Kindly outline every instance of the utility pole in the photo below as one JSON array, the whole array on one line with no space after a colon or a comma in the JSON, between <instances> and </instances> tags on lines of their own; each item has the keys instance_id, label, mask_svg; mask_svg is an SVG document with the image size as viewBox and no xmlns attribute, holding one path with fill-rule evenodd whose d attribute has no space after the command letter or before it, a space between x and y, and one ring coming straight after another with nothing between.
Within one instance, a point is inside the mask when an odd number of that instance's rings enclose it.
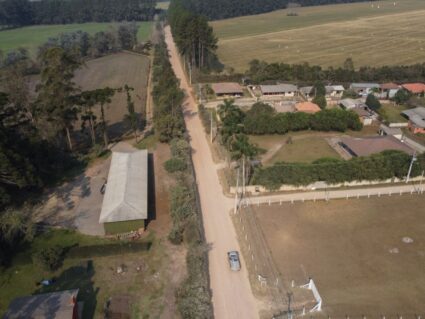
<instances>
[{"instance_id":1,"label":"utility pole","mask_svg":"<svg viewBox=\"0 0 425 319\"><path fill-rule=\"evenodd\" d=\"M189 84L192 85L192 66L190 61L189 64Z\"/></svg>"},{"instance_id":2,"label":"utility pole","mask_svg":"<svg viewBox=\"0 0 425 319\"><path fill-rule=\"evenodd\" d=\"M417 159L416 158L416 151L415 151L412 156L412 159L409 167L408 174L406 180L406 185L409 182L412 168L414 163Z\"/></svg>"},{"instance_id":3,"label":"utility pole","mask_svg":"<svg viewBox=\"0 0 425 319\"><path fill-rule=\"evenodd\" d=\"M245 156L243 156L242 165L242 185L243 183L242 188L242 194L244 197L245 193Z\"/></svg>"},{"instance_id":4,"label":"utility pole","mask_svg":"<svg viewBox=\"0 0 425 319\"><path fill-rule=\"evenodd\" d=\"M213 115L212 117L213 110L211 110L210 115L210 141L212 144L213 140Z\"/></svg>"},{"instance_id":5,"label":"utility pole","mask_svg":"<svg viewBox=\"0 0 425 319\"><path fill-rule=\"evenodd\" d=\"M238 167L237 173L236 190L235 195L234 210L234 214L238 213L237 212L238 204L238 200L239 184L239 169Z\"/></svg>"}]
</instances>

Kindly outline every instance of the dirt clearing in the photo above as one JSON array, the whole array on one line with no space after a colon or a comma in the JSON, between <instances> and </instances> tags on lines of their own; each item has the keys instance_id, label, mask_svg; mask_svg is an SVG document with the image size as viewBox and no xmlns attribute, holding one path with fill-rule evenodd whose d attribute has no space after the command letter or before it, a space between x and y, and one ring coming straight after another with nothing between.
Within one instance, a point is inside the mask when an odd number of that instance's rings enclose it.
<instances>
[{"instance_id":1,"label":"dirt clearing","mask_svg":"<svg viewBox=\"0 0 425 319\"><path fill-rule=\"evenodd\" d=\"M381 198L350 200L335 200L328 203L324 202L274 205L255 208L256 215L263 231L275 262L288 287L293 279L297 285L305 284L309 277L313 278L323 299L324 314L335 317L359 317L363 315L371 317L404 315L402 316L425 315L424 297L425 293L425 278L423 274L425 262L425 196L412 196L407 195Z\"/></svg>"}]
</instances>

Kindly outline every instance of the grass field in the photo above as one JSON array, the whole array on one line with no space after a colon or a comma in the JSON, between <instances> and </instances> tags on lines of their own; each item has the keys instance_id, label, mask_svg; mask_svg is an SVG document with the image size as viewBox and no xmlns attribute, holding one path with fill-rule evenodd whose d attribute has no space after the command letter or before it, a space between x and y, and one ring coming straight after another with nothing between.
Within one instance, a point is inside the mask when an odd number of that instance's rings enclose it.
<instances>
[{"instance_id":1,"label":"grass field","mask_svg":"<svg viewBox=\"0 0 425 319\"><path fill-rule=\"evenodd\" d=\"M147 84L149 72L149 58L138 54L122 53L110 55L97 59L88 61L85 66L76 72L75 81L83 90L91 90L108 86L112 88L122 87L126 84L134 88L133 98L135 105L135 109L138 114L143 113L146 104L147 88ZM127 114L127 106L125 93L116 93L110 104L106 108L106 116L109 126L109 131L112 137L120 134L127 130L126 125L123 120L125 114ZM96 110L96 114L99 119L100 110Z\"/></svg>"},{"instance_id":2,"label":"grass field","mask_svg":"<svg viewBox=\"0 0 425 319\"><path fill-rule=\"evenodd\" d=\"M27 48L33 56L36 53L38 46L47 41L50 37L54 37L62 33L79 31L80 30L93 34L100 31L105 31L116 26L116 23L86 23L84 24L50 25L33 26L3 31L0 31L0 49L6 52L21 47ZM139 41L144 41L148 39L152 30L152 22L139 22L139 28L138 37Z\"/></svg>"},{"instance_id":3,"label":"grass field","mask_svg":"<svg viewBox=\"0 0 425 319\"><path fill-rule=\"evenodd\" d=\"M391 123L403 123L407 122L407 119L403 116L400 113L408 108L404 106L395 105L391 104L382 104L381 108L378 111L378 112L384 120L385 121Z\"/></svg>"},{"instance_id":4,"label":"grass field","mask_svg":"<svg viewBox=\"0 0 425 319\"><path fill-rule=\"evenodd\" d=\"M111 295L124 294L133 297L132 309L134 318L143 318L147 315L159 318L163 308L162 301L162 292L168 279L164 268L168 257L161 247L161 243L154 240L154 244L149 251L112 255L102 257L82 258L65 258L62 266L56 271L52 273L45 272L38 266L33 264L31 260L31 254L35 251L55 245L66 247L77 245L82 246L105 245L117 242L95 237L86 236L70 231L58 230L36 237L32 244L16 256L11 266L0 272L0 316L5 312L11 300L19 296L78 288L80 289L79 298L84 301L83 318L104 318L103 311L105 303ZM44 279L49 279L54 277L57 281L50 287L39 287L36 283ZM124 266L125 273L120 275L116 273L117 266ZM153 240L152 235L145 240ZM139 291L143 291L142 296ZM141 270L137 271L138 266Z\"/></svg>"},{"instance_id":5,"label":"grass field","mask_svg":"<svg viewBox=\"0 0 425 319\"><path fill-rule=\"evenodd\" d=\"M403 0L394 5L394 1L377 1L372 8L370 3L362 3L309 7L297 9L299 16L295 17L287 16L286 9L264 14L217 21L212 23L219 40L219 57L223 63L239 71L245 71L250 60L257 58L272 62L300 63L307 62L324 66L340 66L347 57L353 57L355 65L380 65L409 64L425 61L425 33L421 30L425 29L425 2L421 0Z\"/></svg>"},{"instance_id":6,"label":"grass field","mask_svg":"<svg viewBox=\"0 0 425 319\"><path fill-rule=\"evenodd\" d=\"M387 318L412 317L425 314L424 296L425 292L425 279L423 273L425 258L425 242L423 210L425 203L425 195L406 195L356 200L336 200L329 202L312 202L255 207L256 214L275 262L287 286L294 280L297 285L306 283L309 277L313 278L323 299L323 315L339 318L361 318L363 314L368 318L381 318L384 314ZM413 238L413 243L402 242L405 237Z\"/></svg>"}]
</instances>

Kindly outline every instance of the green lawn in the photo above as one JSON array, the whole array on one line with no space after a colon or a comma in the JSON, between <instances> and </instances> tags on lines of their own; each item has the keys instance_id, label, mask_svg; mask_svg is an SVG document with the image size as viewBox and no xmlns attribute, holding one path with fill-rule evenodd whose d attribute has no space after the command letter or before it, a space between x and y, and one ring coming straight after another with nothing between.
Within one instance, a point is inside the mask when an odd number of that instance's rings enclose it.
<instances>
[{"instance_id":1,"label":"green lawn","mask_svg":"<svg viewBox=\"0 0 425 319\"><path fill-rule=\"evenodd\" d=\"M384 120L385 122L394 123L399 123L399 122L403 123L407 122L407 119L401 115L401 112L407 109L407 107L406 106L402 106L391 104L382 104L382 105L378 112Z\"/></svg>"},{"instance_id":2,"label":"green lawn","mask_svg":"<svg viewBox=\"0 0 425 319\"><path fill-rule=\"evenodd\" d=\"M103 313L104 304L111 295L122 294L130 295L133 299L133 312L138 314L136 318L142 318L150 312L153 317L159 317L162 310L162 292L168 279L165 274L164 267L168 264L164 262L168 257L165 253L161 242L156 240L153 234L149 234L145 239L126 245L132 249L115 250L111 248L122 242L115 241L103 238L87 236L68 230L55 230L36 237L33 242L16 255L9 267L0 270L0 318L4 314L11 300L17 297L39 293L79 288L80 290L79 299L84 301L83 318L104 318ZM31 262L32 252L55 245L66 247L76 246L77 254L71 249L60 268L53 273L47 273ZM135 252L133 243L142 243L152 242L150 249ZM55 278L56 282L48 287L42 287L37 285L41 280ZM119 276L116 272L117 266L123 266L125 274ZM92 249L96 250L96 254L88 252L83 248L88 246ZM149 280L145 278L151 278L155 275L156 279ZM88 254L90 257L77 257ZM143 297L139 294L143 290Z\"/></svg>"},{"instance_id":3,"label":"green lawn","mask_svg":"<svg viewBox=\"0 0 425 319\"><path fill-rule=\"evenodd\" d=\"M270 160L267 164L272 164L283 161L286 162L296 162L309 163L321 158L327 157L328 158L336 158L340 159L340 156L336 152L327 142L324 138L310 136L312 137L308 137L300 139L293 139L292 144L284 144L274 156Z\"/></svg>"},{"instance_id":4,"label":"green lawn","mask_svg":"<svg viewBox=\"0 0 425 319\"><path fill-rule=\"evenodd\" d=\"M85 23L83 24L51 25L32 26L9 30L0 31L0 49L6 52L21 47L27 48L33 56L36 53L38 46L47 41L50 37L54 37L61 33L80 31L79 30L93 34L100 31L105 31L116 26L116 23ZM152 22L138 22L139 27L138 37L139 41L144 41L148 39L151 33L152 27Z\"/></svg>"}]
</instances>

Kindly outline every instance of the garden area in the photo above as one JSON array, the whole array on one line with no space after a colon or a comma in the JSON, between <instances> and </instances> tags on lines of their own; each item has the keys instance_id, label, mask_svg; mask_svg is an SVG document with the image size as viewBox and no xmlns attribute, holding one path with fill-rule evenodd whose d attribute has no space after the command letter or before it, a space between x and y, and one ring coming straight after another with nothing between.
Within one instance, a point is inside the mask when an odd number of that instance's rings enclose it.
<instances>
[{"instance_id":1,"label":"garden area","mask_svg":"<svg viewBox=\"0 0 425 319\"><path fill-rule=\"evenodd\" d=\"M156 240L153 233L147 235L143 240L131 242L119 242L114 240L83 235L70 230L56 230L47 231L35 236L33 240L22 244L21 249L0 272L0 314L4 314L9 304L14 298L27 295L72 289L80 289L78 300L84 302L83 311L83 318L104 318L103 308L106 302L111 295L125 294L131 297L132 303L132 317L142 318L147 315L159 315L162 310L162 291L169 279L168 274L164 269L168 257L161 242ZM40 283L47 279L50 284L46 286ZM139 290L144 292L142 297L138 294Z\"/></svg>"}]
</instances>

